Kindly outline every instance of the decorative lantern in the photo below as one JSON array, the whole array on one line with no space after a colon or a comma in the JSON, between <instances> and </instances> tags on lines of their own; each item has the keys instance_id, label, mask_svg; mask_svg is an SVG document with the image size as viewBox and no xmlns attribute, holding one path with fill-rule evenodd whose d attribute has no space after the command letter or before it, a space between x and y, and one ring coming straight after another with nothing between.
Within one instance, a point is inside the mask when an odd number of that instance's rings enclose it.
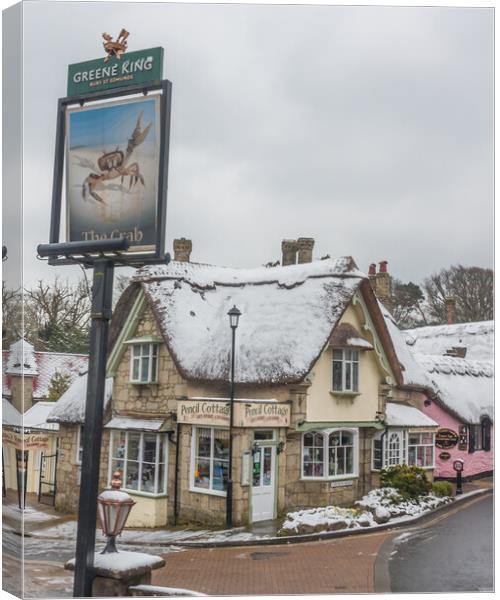
<instances>
[{"instance_id":1,"label":"decorative lantern","mask_svg":"<svg viewBox=\"0 0 500 600\"><path fill-rule=\"evenodd\" d=\"M108 540L102 554L117 552L115 541L116 536L120 535L125 525L131 509L135 503L129 495L125 492L120 490L121 484L120 475L120 471L114 471L111 483L111 489L103 491L98 497L98 510L103 534L107 536Z\"/></svg>"}]
</instances>

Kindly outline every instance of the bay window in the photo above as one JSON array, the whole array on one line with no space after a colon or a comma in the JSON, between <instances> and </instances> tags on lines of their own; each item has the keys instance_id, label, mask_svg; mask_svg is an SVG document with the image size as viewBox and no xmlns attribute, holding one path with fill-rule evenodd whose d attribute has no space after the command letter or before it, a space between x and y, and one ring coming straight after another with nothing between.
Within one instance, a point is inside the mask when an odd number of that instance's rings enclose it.
<instances>
[{"instance_id":1,"label":"bay window","mask_svg":"<svg viewBox=\"0 0 500 600\"><path fill-rule=\"evenodd\" d=\"M145 384L152 383L156 383L158 378L158 343L138 343L132 345L131 350L130 379L131 383L140 383Z\"/></svg>"},{"instance_id":2,"label":"bay window","mask_svg":"<svg viewBox=\"0 0 500 600\"><path fill-rule=\"evenodd\" d=\"M166 494L166 476L168 445L166 434L129 431L113 430L111 434L110 447L109 481L111 481L113 472L117 470L121 472L122 489L142 493L157 495Z\"/></svg>"},{"instance_id":3,"label":"bay window","mask_svg":"<svg viewBox=\"0 0 500 600\"><path fill-rule=\"evenodd\" d=\"M357 445L358 431L353 429L336 429L303 433L302 444L302 478L331 479L357 475L358 449Z\"/></svg>"},{"instance_id":4,"label":"bay window","mask_svg":"<svg viewBox=\"0 0 500 600\"><path fill-rule=\"evenodd\" d=\"M332 391L343 392L358 392L359 388L359 351L352 349L338 349L333 349Z\"/></svg>"},{"instance_id":5,"label":"bay window","mask_svg":"<svg viewBox=\"0 0 500 600\"><path fill-rule=\"evenodd\" d=\"M191 488L195 491L203 491L214 494L225 495L227 487L229 459L229 431L225 430L208 427L193 427L192 452L191 479Z\"/></svg>"},{"instance_id":6,"label":"bay window","mask_svg":"<svg viewBox=\"0 0 500 600\"><path fill-rule=\"evenodd\" d=\"M372 470L379 470L398 465L406 464L410 466L416 466L424 468L434 468L435 453L434 449L435 441L435 434L432 432L413 432L403 429L389 429L387 432L378 434L373 440L372 447Z\"/></svg>"}]
</instances>

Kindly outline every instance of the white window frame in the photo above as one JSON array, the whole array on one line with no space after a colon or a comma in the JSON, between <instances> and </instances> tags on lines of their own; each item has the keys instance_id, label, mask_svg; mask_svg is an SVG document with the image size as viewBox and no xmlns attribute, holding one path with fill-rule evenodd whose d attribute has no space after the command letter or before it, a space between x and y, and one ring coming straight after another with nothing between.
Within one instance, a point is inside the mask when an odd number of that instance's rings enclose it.
<instances>
[{"instance_id":1,"label":"white window frame","mask_svg":"<svg viewBox=\"0 0 500 600\"><path fill-rule=\"evenodd\" d=\"M167 434L147 431L125 430L117 430L111 430L110 435L108 465L108 485L110 487L113 473L112 461L122 460L123 464L122 485L121 489L131 494L152 497L164 497L168 495L168 467L169 451L168 438ZM160 462L159 458L160 440L163 437L164 449L163 480L163 490L152 492L129 488L126 487L127 468L127 462L137 462L139 466L138 471L138 481L140 487L142 479L142 468L145 461L142 459L143 453L144 435L156 435L155 468L155 474L154 489L158 490L160 475ZM133 461L127 459L129 434L137 434L140 436L138 454L139 460ZM125 446L123 458L117 458L113 456L113 440L115 435L120 435L125 433Z\"/></svg>"},{"instance_id":2,"label":"white window frame","mask_svg":"<svg viewBox=\"0 0 500 600\"><path fill-rule=\"evenodd\" d=\"M435 433L429 432L408 432L407 453L407 464L410 466L416 466L425 469L435 469ZM427 465L417 465L419 464L412 465L409 458L410 456L410 448L414 448L424 447L424 458L425 456L425 448L430 447L432 452L432 457L431 464ZM417 435L421 438L422 435L426 435L431 436L431 443L422 443L414 444L410 443L411 436L415 436Z\"/></svg>"},{"instance_id":3,"label":"white window frame","mask_svg":"<svg viewBox=\"0 0 500 600\"><path fill-rule=\"evenodd\" d=\"M302 480L311 481L331 481L356 478L359 474L359 429L355 428L335 428L319 430L312 430L303 433L301 437L301 458L300 471ZM346 432L351 434L353 439L353 472L337 475L329 475L329 438L332 433L340 433ZM304 436L307 434L318 434L323 436L323 476L308 476L304 475Z\"/></svg>"},{"instance_id":4,"label":"white window frame","mask_svg":"<svg viewBox=\"0 0 500 600\"><path fill-rule=\"evenodd\" d=\"M76 437L75 458L75 464L81 465L83 452L83 425L79 425L77 429Z\"/></svg>"},{"instance_id":5,"label":"white window frame","mask_svg":"<svg viewBox=\"0 0 500 600\"><path fill-rule=\"evenodd\" d=\"M214 447L215 431L230 431L226 428L221 427L199 426L192 426L191 452L190 479L190 491L193 492L226 497L226 491L213 489L213 467L215 459ZM210 459L210 487L208 488L197 487L195 483L195 473L197 453L196 449L197 445L197 433L199 429L203 429L210 430L211 440Z\"/></svg>"},{"instance_id":6,"label":"white window frame","mask_svg":"<svg viewBox=\"0 0 500 600\"><path fill-rule=\"evenodd\" d=\"M332 353L331 389L332 393L348 393L355 394L359 393L360 383L360 353L359 349L351 348L333 348ZM342 384L341 389L335 389L334 384L334 367L335 363L341 363ZM346 378L347 365L349 365L351 374L350 379L350 387L347 387L346 382L347 376ZM356 365L357 377L357 386L354 388L354 365ZM340 359L335 356L336 352L342 352L342 358ZM346 358L346 352L351 352L351 359ZM352 358L355 354L356 358Z\"/></svg>"},{"instance_id":7,"label":"white window frame","mask_svg":"<svg viewBox=\"0 0 500 600\"><path fill-rule=\"evenodd\" d=\"M158 383L159 357L159 344L154 342L131 343L130 354L130 371L129 375L131 383L144 385ZM144 377L142 364L144 358L148 358L147 367L147 372ZM134 378L134 365L137 360L138 364L138 376ZM137 355L136 353L137 348L139 353ZM155 369L152 368L155 363ZM146 347L148 351L144 351Z\"/></svg>"}]
</instances>

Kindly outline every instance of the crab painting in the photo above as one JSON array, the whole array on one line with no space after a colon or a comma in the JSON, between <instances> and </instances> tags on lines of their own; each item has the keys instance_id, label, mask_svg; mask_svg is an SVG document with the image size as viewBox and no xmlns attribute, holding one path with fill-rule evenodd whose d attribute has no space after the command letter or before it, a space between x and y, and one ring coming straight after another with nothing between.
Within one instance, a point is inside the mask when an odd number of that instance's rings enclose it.
<instances>
[{"instance_id":1,"label":"crab painting","mask_svg":"<svg viewBox=\"0 0 500 600\"><path fill-rule=\"evenodd\" d=\"M117 147L115 150L108 152L104 151L97 161L98 169L101 173L90 173L85 179L82 185L82 195L84 200L87 200L89 195L97 201L103 204L106 204L101 196L95 191L98 186L104 182L120 177L122 186L125 177L130 177L129 184L129 190L139 182L144 186L145 185L144 178L140 172L138 163L136 162L129 164L129 160L135 148L143 142L151 129L152 122L143 129L141 123L143 112L142 110L137 119L136 125L128 142L125 153Z\"/></svg>"}]
</instances>

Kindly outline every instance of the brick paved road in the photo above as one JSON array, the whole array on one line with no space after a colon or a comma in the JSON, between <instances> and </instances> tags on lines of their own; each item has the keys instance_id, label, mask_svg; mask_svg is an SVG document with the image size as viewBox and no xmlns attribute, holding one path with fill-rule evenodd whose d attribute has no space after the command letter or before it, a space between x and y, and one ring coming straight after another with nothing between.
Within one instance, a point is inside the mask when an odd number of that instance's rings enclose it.
<instances>
[{"instance_id":1,"label":"brick paved road","mask_svg":"<svg viewBox=\"0 0 500 600\"><path fill-rule=\"evenodd\" d=\"M257 546L242 548L217 548L191 549L178 553L165 556L167 566L153 573L153 584L174 587L185 588L212 595L354 593L373 592L374 565L378 550L389 533L381 532L372 534L319 542L304 543L293 545Z\"/></svg>"}]
</instances>

